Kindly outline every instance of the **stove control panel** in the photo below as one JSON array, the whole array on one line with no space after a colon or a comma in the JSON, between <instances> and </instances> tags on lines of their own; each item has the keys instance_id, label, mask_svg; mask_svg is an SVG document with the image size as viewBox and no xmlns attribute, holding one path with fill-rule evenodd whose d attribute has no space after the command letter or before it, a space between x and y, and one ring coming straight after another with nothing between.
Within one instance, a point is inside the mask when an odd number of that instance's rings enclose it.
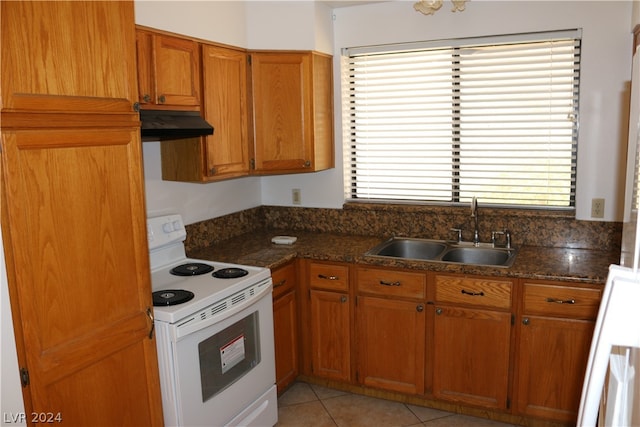
<instances>
[{"instance_id":1,"label":"stove control panel","mask_svg":"<svg viewBox=\"0 0 640 427\"><path fill-rule=\"evenodd\" d=\"M149 218L147 220L147 230L149 249L151 250L177 242L183 242L186 238L186 232L182 217L178 214L170 215Z\"/></svg>"}]
</instances>

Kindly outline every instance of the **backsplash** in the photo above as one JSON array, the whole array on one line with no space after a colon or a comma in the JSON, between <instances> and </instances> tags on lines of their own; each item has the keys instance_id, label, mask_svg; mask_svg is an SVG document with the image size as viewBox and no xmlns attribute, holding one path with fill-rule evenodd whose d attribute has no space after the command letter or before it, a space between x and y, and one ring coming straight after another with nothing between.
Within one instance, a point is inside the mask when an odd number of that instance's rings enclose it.
<instances>
[{"instance_id":1,"label":"backsplash","mask_svg":"<svg viewBox=\"0 0 640 427\"><path fill-rule=\"evenodd\" d=\"M341 209L281 207L277 206L262 206L193 224L187 226L187 238L185 245L188 250L209 246L251 231L264 228L291 232L302 231L387 237L396 236L441 239L453 239L455 235L450 228L461 228L463 240L471 241L473 233L473 223L468 206L426 206L348 203ZM526 245L548 247L556 247L620 251L622 231L622 222L580 221L574 219L572 211L561 211L485 208L479 207L479 228L481 242L491 241L491 232L507 229L511 232L513 245L517 247Z\"/></svg>"}]
</instances>

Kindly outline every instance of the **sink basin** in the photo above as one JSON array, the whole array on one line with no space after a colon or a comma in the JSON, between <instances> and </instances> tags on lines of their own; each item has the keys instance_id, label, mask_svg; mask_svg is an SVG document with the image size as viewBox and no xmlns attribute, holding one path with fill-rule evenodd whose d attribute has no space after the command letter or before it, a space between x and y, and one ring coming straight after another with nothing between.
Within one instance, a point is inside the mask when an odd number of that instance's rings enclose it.
<instances>
[{"instance_id":1,"label":"sink basin","mask_svg":"<svg viewBox=\"0 0 640 427\"><path fill-rule=\"evenodd\" d=\"M446 243L441 241L421 239L399 238L393 238L377 246L365 254L372 255L415 259L424 260L429 260L436 259L447 247Z\"/></svg>"},{"instance_id":2,"label":"sink basin","mask_svg":"<svg viewBox=\"0 0 640 427\"><path fill-rule=\"evenodd\" d=\"M448 262L480 265L499 266L510 266L515 258L515 250L493 248L471 247L454 247L445 252L441 257L441 261Z\"/></svg>"},{"instance_id":3,"label":"sink basin","mask_svg":"<svg viewBox=\"0 0 640 427\"><path fill-rule=\"evenodd\" d=\"M440 240L409 238L399 238L395 237L382 243L365 253L366 256L377 256L419 260L435 262L453 263L475 265L501 267L509 267L514 263L517 249L497 248L484 243L479 246L474 246L470 243L459 243Z\"/></svg>"}]
</instances>

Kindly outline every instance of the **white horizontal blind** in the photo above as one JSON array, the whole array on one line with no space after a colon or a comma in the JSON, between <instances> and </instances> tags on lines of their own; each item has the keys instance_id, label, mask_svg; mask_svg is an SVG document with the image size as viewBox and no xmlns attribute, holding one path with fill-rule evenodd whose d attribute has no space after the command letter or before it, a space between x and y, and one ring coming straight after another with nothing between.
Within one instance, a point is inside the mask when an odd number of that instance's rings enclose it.
<instances>
[{"instance_id":1,"label":"white horizontal blind","mask_svg":"<svg viewBox=\"0 0 640 427\"><path fill-rule=\"evenodd\" d=\"M484 203L552 207L574 207L578 121L580 39L578 30L570 32L528 35L518 42L473 40L473 44L437 42L437 47L404 48L400 45L348 49L344 49L343 66L346 184L346 198L362 200L395 200L449 202L467 202L473 195Z\"/></svg>"}]
</instances>

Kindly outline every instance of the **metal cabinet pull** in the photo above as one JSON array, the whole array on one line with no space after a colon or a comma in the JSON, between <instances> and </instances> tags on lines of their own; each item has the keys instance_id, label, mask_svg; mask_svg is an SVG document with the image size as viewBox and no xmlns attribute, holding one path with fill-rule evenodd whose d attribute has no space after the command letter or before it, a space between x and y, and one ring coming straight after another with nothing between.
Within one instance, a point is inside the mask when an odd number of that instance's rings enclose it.
<instances>
[{"instance_id":1,"label":"metal cabinet pull","mask_svg":"<svg viewBox=\"0 0 640 427\"><path fill-rule=\"evenodd\" d=\"M463 294L473 296L484 296L484 292L479 292L467 291L464 289L462 289L461 292Z\"/></svg>"},{"instance_id":2,"label":"metal cabinet pull","mask_svg":"<svg viewBox=\"0 0 640 427\"><path fill-rule=\"evenodd\" d=\"M166 98L165 95L160 95L158 99L159 103L164 103L166 102Z\"/></svg>"},{"instance_id":3,"label":"metal cabinet pull","mask_svg":"<svg viewBox=\"0 0 640 427\"><path fill-rule=\"evenodd\" d=\"M547 298L546 301L550 303L567 304L574 304L576 303L575 299L563 300L551 298Z\"/></svg>"},{"instance_id":4,"label":"metal cabinet pull","mask_svg":"<svg viewBox=\"0 0 640 427\"><path fill-rule=\"evenodd\" d=\"M443 312L444 311L440 308L437 308L435 311L435 312L437 315L441 315Z\"/></svg>"},{"instance_id":5,"label":"metal cabinet pull","mask_svg":"<svg viewBox=\"0 0 640 427\"><path fill-rule=\"evenodd\" d=\"M347 297L343 295L342 297L341 295L341 302L343 303L347 302Z\"/></svg>"},{"instance_id":6,"label":"metal cabinet pull","mask_svg":"<svg viewBox=\"0 0 640 427\"><path fill-rule=\"evenodd\" d=\"M380 280L380 285L389 286L401 286L401 282L400 281L390 282L386 282L382 280Z\"/></svg>"},{"instance_id":7,"label":"metal cabinet pull","mask_svg":"<svg viewBox=\"0 0 640 427\"><path fill-rule=\"evenodd\" d=\"M282 286L286 283L286 279L284 279L280 281L273 285L273 288L276 288Z\"/></svg>"},{"instance_id":8,"label":"metal cabinet pull","mask_svg":"<svg viewBox=\"0 0 640 427\"><path fill-rule=\"evenodd\" d=\"M155 326L153 313L151 308L149 307L147 307L146 313L149 318L151 322L151 326L148 337L152 340L153 336Z\"/></svg>"},{"instance_id":9,"label":"metal cabinet pull","mask_svg":"<svg viewBox=\"0 0 640 427\"><path fill-rule=\"evenodd\" d=\"M419 304L416 308L417 312L423 312L424 308L425 307L421 304Z\"/></svg>"},{"instance_id":10,"label":"metal cabinet pull","mask_svg":"<svg viewBox=\"0 0 640 427\"><path fill-rule=\"evenodd\" d=\"M148 94L144 94L143 96L143 100L145 103L149 103L151 100L151 96Z\"/></svg>"},{"instance_id":11,"label":"metal cabinet pull","mask_svg":"<svg viewBox=\"0 0 640 427\"><path fill-rule=\"evenodd\" d=\"M529 325L530 321L530 319L529 318L525 318L522 320L522 324L526 326L527 325Z\"/></svg>"},{"instance_id":12,"label":"metal cabinet pull","mask_svg":"<svg viewBox=\"0 0 640 427\"><path fill-rule=\"evenodd\" d=\"M318 274L318 278L326 280L339 280L339 277L337 276L332 275L328 276L322 274Z\"/></svg>"}]
</instances>

